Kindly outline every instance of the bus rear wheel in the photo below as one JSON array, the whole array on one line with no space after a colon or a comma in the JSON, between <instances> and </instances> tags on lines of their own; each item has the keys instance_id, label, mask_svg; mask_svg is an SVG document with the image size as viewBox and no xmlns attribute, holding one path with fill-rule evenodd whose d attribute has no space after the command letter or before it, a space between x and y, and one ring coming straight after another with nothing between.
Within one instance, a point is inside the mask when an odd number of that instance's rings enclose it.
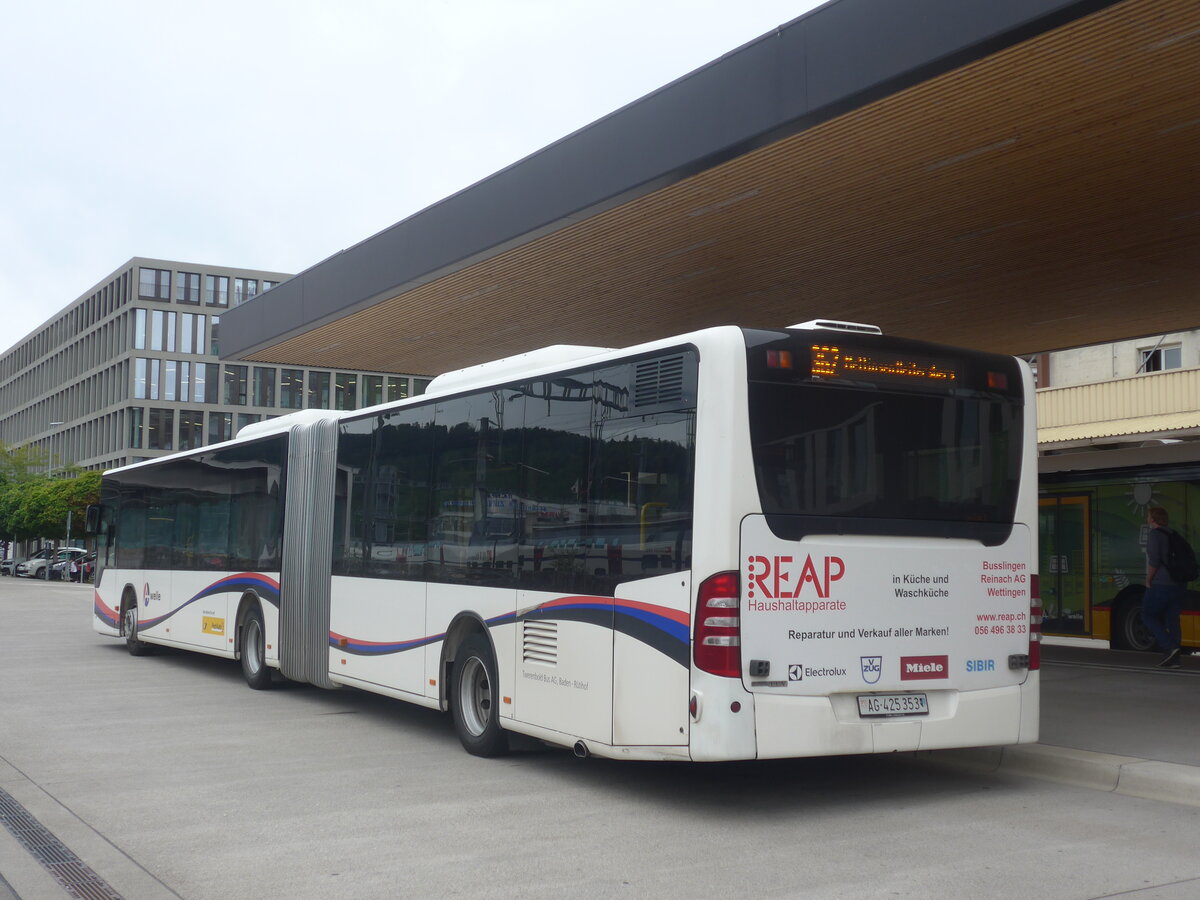
<instances>
[{"instance_id":1,"label":"bus rear wheel","mask_svg":"<svg viewBox=\"0 0 1200 900\"><path fill-rule=\"evenodd\" d=\"M257 606L253 606L248 611L241 629L239 654L243 675L249 687L256 690L265 690L271 687L271 671L265 660L265 635L261 611Z\"/></svg>"},{"instance_id":2,"label":"bus rear wheel","mask_svg":"<svg viewBox=\"0 0 1200 900\"><path fill-rule=\"evenodd\" d=\"M499 724L498 683L495 660L487 639L480 634L472 634L465 639L456 654L451 685L451 706L455 729L464 748L473 755L487 757L502 755L508 751L507 736Z\"/></svg>"}]
</instances>

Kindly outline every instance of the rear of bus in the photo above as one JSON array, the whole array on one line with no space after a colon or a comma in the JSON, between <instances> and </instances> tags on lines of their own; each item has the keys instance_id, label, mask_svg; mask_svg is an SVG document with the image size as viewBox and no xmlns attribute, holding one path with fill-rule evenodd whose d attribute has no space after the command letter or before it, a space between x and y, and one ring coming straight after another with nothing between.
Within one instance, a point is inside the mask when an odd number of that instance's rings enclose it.
<instances>
[{"instance_id":1,"label":"rear of bus","mask_svg":"<svg viewBox=\"0 0 1200 900\"><path fill-rule=\"evenodd\" d=\"M1036 469L1032 380L1027 366L1014 359L850 330L800 328L770 331L745 330L749 460L734 450L734 475L752 496L740 520L738 569L701 576L694 619L692 756L697 759L746 755L768 758L1012 744L1037 740L1040 603L1036 584ZM710 724L695 716L707 685L709 697Z\"/></svg>"}]
</instances>

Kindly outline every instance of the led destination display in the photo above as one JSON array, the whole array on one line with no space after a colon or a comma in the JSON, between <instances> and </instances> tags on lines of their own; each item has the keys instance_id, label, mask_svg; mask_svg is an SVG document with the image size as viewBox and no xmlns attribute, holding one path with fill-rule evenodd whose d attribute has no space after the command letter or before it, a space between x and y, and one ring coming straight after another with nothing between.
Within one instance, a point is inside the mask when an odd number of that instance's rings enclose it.
<instances>
[{"instance_id":1,"label":"led destination display","mask_svg":"<svg viewBox=\"0 0 1200 900\"><path fill-rule=\"evenodd\" d=\"M811 353L810 374L815 377L866 377L873 380L926 381L952 385L958 377L952 362L914 356L901 356L892 351L876 355L858 348L849 349L827 344L814 344L810 346Z\"/></svg>"}]
</instances>

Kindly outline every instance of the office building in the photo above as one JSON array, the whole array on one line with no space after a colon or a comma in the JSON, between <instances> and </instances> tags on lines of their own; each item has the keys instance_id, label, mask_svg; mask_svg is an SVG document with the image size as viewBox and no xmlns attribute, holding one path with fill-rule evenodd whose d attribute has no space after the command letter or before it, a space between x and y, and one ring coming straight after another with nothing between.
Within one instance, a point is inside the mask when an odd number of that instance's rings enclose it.
<instances>
[{"instance_id":1,"label":"office building","mask_svg":"<svg viewBox=\"0 0 1200 900\"><path fill-rule=\"evenodd\" d=\"M221 313L271 289L290 276L281 273L133 257L0 357L0 442L7 446L37 445L49 453L52 466L75 464L87 469L103 469L230 439L246 424L306 408L355 409L423 392L427 380L390 372L322 368L313 366L246 363L220 360Z\"/></svg>"}]
</instances>

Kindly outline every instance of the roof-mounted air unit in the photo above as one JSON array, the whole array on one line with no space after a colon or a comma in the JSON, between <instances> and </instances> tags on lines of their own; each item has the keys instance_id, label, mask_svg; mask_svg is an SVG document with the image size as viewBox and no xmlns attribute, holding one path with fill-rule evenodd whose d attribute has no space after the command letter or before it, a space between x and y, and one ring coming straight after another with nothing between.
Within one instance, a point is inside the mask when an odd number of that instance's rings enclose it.
<instances>
[{"instance_id":1,"label":"roof-mounted air unit","mask_svg":"<svg viewBox=\"0 0 1200 900\"><path fill-rule=\"evenodd\" d=\"M883 331L877 326L868 324L826 319L815 319L805 322L788 326L791 329L816 330L827 330L880 335Z\"/></svg>"}]
</instances>

